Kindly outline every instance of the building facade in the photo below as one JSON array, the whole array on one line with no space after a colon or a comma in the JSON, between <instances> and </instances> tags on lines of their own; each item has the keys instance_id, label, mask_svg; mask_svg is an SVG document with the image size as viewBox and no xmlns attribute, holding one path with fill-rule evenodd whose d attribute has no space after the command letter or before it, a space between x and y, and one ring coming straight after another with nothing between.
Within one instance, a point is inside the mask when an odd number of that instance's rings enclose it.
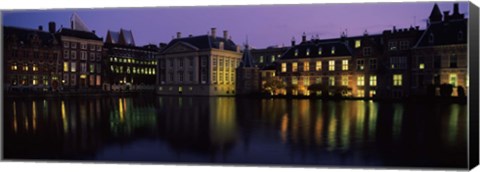
<instances>
[{"instance_id":1,"label":"building facade","mask_svg":"<svg viewBox=\"0 0 480 172\"><path fill-rule=\"evenodd\" d=\"M240 62L242 55L240 48L232 40L228 39L228 32L225 30L223 38L216 35L216 29L212 27L211 33L207 35L182 37L180 32L177 33L177 38L172 40L161 52L158 59L157 88L157 93L161 95L203 95L207 96L218 95L235 95L235 87L236 69Z\"/></svg>"},{"instance_id":2,"label":"building facade","mask_svg":"<svg viewBox=\"0 0 480 172\"><path fill-rule=\"evenodd\" d=\"M104 61L106 69L105 72L108 79L104 79L104 90L121 91L125 90L128 91L146 91L150 90L153 91L156 83L156 70L157 62L156 58L159 52L157 45L148 45L140 47L135 45L132 32L130 31L121 29L120 32L107 31L107 34L104 46L106 57Z\"/></svg>"},{"instance_id":3,"label":"building facade","mask_svg":"<svg viewBox=\"0 0 480 172\"><path fill-rule=\"evenodd\" d=\"M268 66L272 64L276 61L280 59L282 56L290 47L280 47L272 46L264 49L254 49L250 50L253 60L254 65L259 66L257 67L262 68Z\"/></svg>"},{"instance_id":4,"label":"building facade","mask_svg":"<svg viewBox=\"0 0 480 172\"><path fill-rule=\"evenodd\" d=\"M240 64L236 69L236 94L239 95L245 95L259 93L260 91L260 72L259 68L255 65L254 64L252 56L248 45L246 45L244 49L242 58Z\"/></svg>"},{"instance_id":5,"label":"building facade","mask_svg":"<svg viewBox=\"0 0 480 172\"><path fill-rule=\"evenodd\" d=\"M61 65L59 58L61 54L61 50L58 42L55 36L55 23L50 23L49 31L44 31L42 26L39 26L38 30L12 27L3 27L4 35L3 45L4 53L4 88L8 91L38 91L45 92L58 91L59 87L59 76L61 76Z\"/></svg>"}]
</instances>

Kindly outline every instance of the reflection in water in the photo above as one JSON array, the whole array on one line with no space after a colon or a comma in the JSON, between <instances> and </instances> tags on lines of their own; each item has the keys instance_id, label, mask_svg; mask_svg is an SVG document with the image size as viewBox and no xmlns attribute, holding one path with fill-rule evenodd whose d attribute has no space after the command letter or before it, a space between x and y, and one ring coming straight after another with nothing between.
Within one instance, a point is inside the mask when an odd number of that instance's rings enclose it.
<instances>
[{"instance_id":1,"label":"reflection in water","mask_svg":"<svg viewBox=\"0 0 480 172\"><path fill-rule=\"evenodd\" d=\"M332 101L300 99L250 99L226 97L159 97L141 96L130 97L27 99L9 99L5 101L6 136L5 144L5 158L30 158L100 160L123 160L136 161L262 163L295 163L317 165L416 165L420 162L448 167L461 167L466 153L466 106L456 104L440 105L436 114L430 115L421 113L429 110L429 106L393 103L381 103L369 101ZM423 143L427 137L429 144L402 144L405 143ZM420 133L426 137L416 137ZM410 151L425 149L429 151Z\"/></svg>"}]
</instances>

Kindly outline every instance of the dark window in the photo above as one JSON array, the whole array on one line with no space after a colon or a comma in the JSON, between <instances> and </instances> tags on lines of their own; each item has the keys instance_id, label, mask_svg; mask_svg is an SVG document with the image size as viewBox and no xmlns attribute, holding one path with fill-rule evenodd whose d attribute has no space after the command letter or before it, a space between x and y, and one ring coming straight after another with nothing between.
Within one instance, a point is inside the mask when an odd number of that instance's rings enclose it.
<instances>
[{"instance_id":1,"label":"dark window","mask_svg":"<svg viewBox=\"0 0 480 172\"><path fill-rule=\"evenodd\" d=\"M435 69L439 69L441 66L441 57L439 56L434 56L434 67Z\"/></svg>"},{"instance_id":2,"label":"dark window","mask_svg":"<svg viewBox=\"0 0 480 172\"><path fill-rule=\"evenodd\" d=\"M450 68L457 68L457 58L456 54L452 54L450 57Z\"/></svg>"}]
</instances>

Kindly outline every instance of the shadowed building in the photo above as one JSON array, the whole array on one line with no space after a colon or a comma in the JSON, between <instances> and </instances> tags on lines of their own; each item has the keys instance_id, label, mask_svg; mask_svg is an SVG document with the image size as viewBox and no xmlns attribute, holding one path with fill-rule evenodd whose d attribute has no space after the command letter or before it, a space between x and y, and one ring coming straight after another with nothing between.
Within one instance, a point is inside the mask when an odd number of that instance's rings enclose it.
<instances>
[{"instance_id":1,"label":"shadowed building","mask_svg":"<svg viewBox=\"0 0 480 172\"><path fill-rule=\"evenodd\" d=\"M262 68L268 66L272 64L276 61L281 58L281 56L291 47L283 47L271 46L264 49L252 49L250 50L254 64L260 68Z\"/></svg>"},{"instance_id":2,"label":"shadowed building","mask_svg":"<svg viewBox=\"0 0 480 172\"><path fill-rule=\"evenodd\" d=\"M223 38L216 35L216 29L212 27L210 35L182 37L180 32L177 33L177 37L171 41L161 52L159 56L157 79L157 93L163 95L203 95L207 96L220 95L235 95L235 79L236 75L235 68L239 65L242 55L239 48L232 40L228 39L228 32L225 30Z\"/></svg>"},{"instance_id":3,"label":"shadowed building","mask_svg":"<svg viewBox=\"0 0 480 172\"><path fill-rule=\"evenodd\" d=\"M63 87L64 89L72 91L84 91L101 90L102 86L102 55L103 39L97 36L94 31L89 31L85 24L81 20L75 12L71 19L71 29L65 28L61 28L59 32L57 32L57 36L60 42L62 49L63 75L62 79Z\"/></svg>"},{"instance_id":4,"label":"shadowed building","mask_svg":"<svg viewBox=\"0 0 480 172\"><path fill-rule=\"evenodd\" d=\"M158 47L154 45L148 45L141 47L135 45L134 38L132 32L128 30L121 29L120 32L108 31L107 34L104 46L106 51L107 58L104 60L106 69L108 69L105 72L109 78L105 80L104 86L106 90L154 90L155 84L156 65L157 65L156 57L159 51Z\"/></svg>"},{"instance_id":5,"label":"shadowed building","mask_svg":"<svg viewBox=\"0 0 480 172\"><path fill-rule=\"evenodd\" d=\"M236 70L236 86L237 94L252 94L257 93L260 91L259 68L255 65L254 64L250 50L248 44L245 47L242 58L240 64Z\"/></svg>"},{"instance_id":6,"label":"shadowed building","mask_svg":"<svg viewBox=\"0 0 480 172\"><path fill-rule=\"evenodd\" d=\"M61 76L61 66L59 61L60 51L60 47L54 35L55 29L55 23L49 23L49 31L43 31L43 27L39 26L38 30L13 27L4 27L3 30L4 69L4 80L3 82L6 90L11 91L29 90L42 91L57 91L59 84L59 76Z\"/></svg>"},{"instance_id":7,"label":"shadowed building","mask_svg":"<svg viewBox=\"0 0 480 172\"><path fill-rule=\"evenodd\" d=\"M459 96L459 89L463 91L464 95L468 94L468 75L467 70L468 66L467 55L467 19L464 15L459 13L459 7L457 2L453 7L453 12L446 11L442 14L436 4L433 8L427 24L427 28L413 48L413 55L411 73L412 71L412 92L417 95L440 95L440 85L445 84L451 84L453 88L452 96Z\"/></svg>"}]
</instances>

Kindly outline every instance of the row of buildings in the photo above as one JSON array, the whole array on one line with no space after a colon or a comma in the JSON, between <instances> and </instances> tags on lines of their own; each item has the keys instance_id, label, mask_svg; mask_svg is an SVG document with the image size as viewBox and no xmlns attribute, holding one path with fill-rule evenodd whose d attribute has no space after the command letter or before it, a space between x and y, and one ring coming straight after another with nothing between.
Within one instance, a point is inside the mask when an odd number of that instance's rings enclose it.
<instances>
[{"instance_id":1,"label":"row of buildings","mask_svg":"<svg viewBox=\"0 0 480 172\"><path fill-rule=\"evenodd\" d=\"M339 38L323 39L317 37L307 40L306 34L302 35L301 41L297 44L294 37L289 47L270 47L263 49L253 49L246 45L242 47L233 42L227 31L223 31L223 35L218 35L215 27L208 34L195 36L191 35L182 37L180 32L167 44L136 46L132 31L122 29L118 32L109 30L104 41L86 26L75 13L71 19L71 28L55 29L55 23L51 22L47 32L41 26L36 30L8 27L4 27L5 73L4 82L7 90L29 89L45 91L105 91L128 90L152 90L161 95L225 95L254 94L264 92L276 95L325 96L333 96L337 95L362 98L385 97L395 98L426 95L441 95L446 83L452 86L450 95L457 96L465 95L468 89L467 58L467 18L459 12L458 3L454 3L453 12L446 11L442 13L437 5L434 5L425 30L421 30L418 26L406 28L393 28L377 34L370 34L366 31L361 36L349 36L342 34Z\"/></svg>"},{"instance_id":2,"label":"row of buildings","mask_svg":"<svg viewBox=\"0 0 480 172\"><path fill-rule=\"evenodd\" d=\"M140 47L135 45L132 32L122 29L118 32L109 31L105 41L96 35L95 31L89 30L77 14L73 14L71 18L71 28L61 27L57 30L55 22L49 22L47 31L41 26L36 29L29 29L14 27L4 27L4 73L4 87L7 91L18 92L32 91L39 92L98 92L112 90L131 90L154 89L156 67L157 63L156 58L160 49L154 45L149 45Z\"/></svg>"}]
</instances>

